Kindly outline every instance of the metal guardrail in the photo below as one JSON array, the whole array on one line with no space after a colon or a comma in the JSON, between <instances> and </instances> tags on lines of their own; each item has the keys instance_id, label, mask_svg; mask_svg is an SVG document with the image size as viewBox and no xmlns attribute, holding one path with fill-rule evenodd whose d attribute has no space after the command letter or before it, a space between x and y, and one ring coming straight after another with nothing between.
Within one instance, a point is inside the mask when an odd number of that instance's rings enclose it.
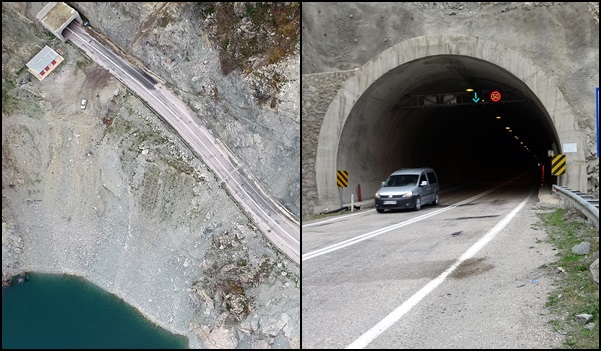
<instances>
[{"instance_id":1,"label":"metal guardrail","mask_svg":"<svg viewBox=\"0 0 601 351\"><path fill-rule=\"evenodd\" d=\"M568 200L573 206L575 208L585 215L595 226L598 231L599 229L599 199L594 199L593 195L588 195L579 191L573 190L566 187L562 186L553 185L553 191L561 195Z\"/></svg>"}]
</instances>

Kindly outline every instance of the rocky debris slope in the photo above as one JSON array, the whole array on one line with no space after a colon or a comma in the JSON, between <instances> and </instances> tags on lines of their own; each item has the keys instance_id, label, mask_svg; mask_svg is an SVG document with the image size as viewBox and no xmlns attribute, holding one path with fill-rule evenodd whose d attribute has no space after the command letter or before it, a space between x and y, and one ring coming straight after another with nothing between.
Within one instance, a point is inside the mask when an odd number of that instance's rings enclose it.
<instances>
[{"instance_id":1,"label":"rocky debris slope","mask_svg":"<svg viewBox=\"0 0 601 351\"><path fill-rule=\"evenodd\" d=\"M72 3L89 20L93 28L130 54L131 61L137 61L170 85L197 114L199 123L203 123L221 140L225 143L270 195L288 209L296 218L300 218L300 49L298 40L300 21L299 3ZM281 26L267 26L271 22L281 23ZM276 15L282 11L287 15L282 18ZM283 26L292 26L286 30L276 30ZM234 14L234 5L239 9Z\"/></svg>"},{"instance_id":2,"label":"rocky debris slope","mask_svg":"<svg viewBox=\"0 0 601 351\"><path fill-rule=\"evenodd\" d=\"M3 215L2 230L2 263L3 261L2 270L2 283L3 287L10 285L11 279L22 272L20 268L22 264L21 261L21 255L23 251L23 241L22 239L15 230L13 225L4 221L4 217Z\"/></svg>"},{"instance_id":3,"label":"rocky debris slope","mask_svg":"<svg viewBox=\"0 0 601 351\"><path fill-rule=\"evenodd\" d=\"M75 274L83 277L124 299L163 328L187 336L193 348L218 347L300 347L300 268L277 251L252 224L203 163L192 156L187 148L155 114L104 69L85 57L73 45L51 38L33 19L41 4L3 4L3 112L2 116L3 256L3 282L11 275L26 271ZM40 83L22 67L46 43L59 52L66 60ZM79 105L84 98L90 102L84 111ZM246 89L235 85L241 81L232 81L232 89Z\"/></svg>"}]
</instances>

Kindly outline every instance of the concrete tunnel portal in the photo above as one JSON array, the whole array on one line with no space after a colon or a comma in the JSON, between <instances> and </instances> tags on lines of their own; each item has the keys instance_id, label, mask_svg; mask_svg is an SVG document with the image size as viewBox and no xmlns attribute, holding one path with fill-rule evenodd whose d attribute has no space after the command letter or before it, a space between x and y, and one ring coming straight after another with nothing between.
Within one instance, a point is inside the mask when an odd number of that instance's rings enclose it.
<instances>
[{"instance_id":1,"label":"concrete tunnel portal","mask_svg":"<svg viewBox=\"0 0 601 351\"><path fill-rule=\"evenodd\" d=\"M379 185L390 173L399 168L431 166L448 185L491 179L519 172L534 172L533 178L540 174L536 165L547 161L547 150L555 148L557 153L556 133L548 122L549 118L537 105L535 96L518 81L498 67L480 60L464 56L436 56L413 61L398 67L372 85L354 106L341 135L337 159L338 169L349 169L358 182L363 182L364 197L372 197ZM492 103L489 95L496 91L500 93L501 100ZM466 92L469 87L474 92Z\"/></svg>"},{"instance_id":2,"label":"concrete tunnel portal","mask_svg":"<svg viewBox=\"0 0 601 351\"><path fill-rule=\"evenodd\" d=\"M494 46L492 50L501 60L488 60L478 56L486 53L486 44L475 38L467 38L476 47L480 55L466 55L448 45L448 38L440 53L433 50L431 37L425 56L419 53L420 42L401 48L391 48L362 67L334 99L326 114L320 134L316 163L316 176L320 207L315 212L324 208L337 208L340 202L339 190L336 183L336 170L348 170L348 186L343 192L343 204L350 204L351 194L358 200L358 184L361 189L362 201L372 199L384 179L396 169L410 167L432 167L437 171L442 187L484 181L500 182L518 174L528 174L534 183L541 181L541 166L545 166L545 183L556 183L556 177L551 176L549 150L561 154L561 135L571 137L573 125L569 118L560 121L558 129L558 117L549 114L548 106L553 107L553 112L566 113L567 105L551 82L540 77L540 70L514 52ZM390 61L390 55L395 55L397 64L381 64ZM403 60L399 52L412 52ZM333 133L338 144L331 143ZM440 36L440 42L445 42L445 36Z\"/></svg>"}]
</instances>

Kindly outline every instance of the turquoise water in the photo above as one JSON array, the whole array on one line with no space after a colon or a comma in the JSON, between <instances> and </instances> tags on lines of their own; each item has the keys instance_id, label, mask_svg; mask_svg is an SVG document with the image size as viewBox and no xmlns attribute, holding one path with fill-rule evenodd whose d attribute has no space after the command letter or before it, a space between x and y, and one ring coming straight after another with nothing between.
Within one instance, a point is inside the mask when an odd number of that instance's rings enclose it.
<instances>
[{"instance_id":1,"label":"turquoise water","mask_svg":"<svg viewBox=\"0 0 601 351\"><path fill-rule=\"evenodd\" d=\"M16 283L10 287L2 289L2 348L188 348L186 337L173 334L156 326L145 318L135 309L116 296L109 293L83 279L66 275L30 274L30 279L23 284Z\"/></svg>"}]
</instances>

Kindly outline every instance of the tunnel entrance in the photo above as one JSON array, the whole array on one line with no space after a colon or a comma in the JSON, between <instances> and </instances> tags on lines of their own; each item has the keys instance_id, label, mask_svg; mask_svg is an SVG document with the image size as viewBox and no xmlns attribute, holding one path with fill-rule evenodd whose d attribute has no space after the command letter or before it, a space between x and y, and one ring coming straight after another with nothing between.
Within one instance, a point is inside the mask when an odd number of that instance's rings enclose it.
<instances>
[{"instance_id":1,"label":"tunnel entrance","mask_svg":"<svg viewBox=\"0 0 601 351\"><path fill-rule=\"evenodd\" d=\"M561 154L562 143L581 142L582 136L576 131L571 109L553 82L533 63L516 52L477 38L451 35L421 37L402 42L373 58L344 83L328 108L320 129L315 162L315 176L318 199L315 214L322 208L336 208L341 202L350 203L351 194L358 200L358 189L360 185L363 201L371 199L389 174L400 168L415 167L433 167L439 175L441 186L479 181L499 181L521 173L529 174L534 182L540 182L544 166L546 182L570 186L576 189L587 186L583 150L567 155L568 172L557 179L550 174L551 155ZM336 179L336 170L347 170L348 186L341 199Z\"/></svg>"},{"instance_id":2,"label":"tunnel entrance","mask_svg":"<svg viewBox=\"0 0 601 351\"><path fill-rule=\"evenodd\" d=\"M542 165L549 161L548 150L558 153L557 133L537 98L519 79L493 64L471 57L456 55L440 55L414 60L396 68L373 83L357 101L350 113L341 135L337 157L337 169L346 169L361 187L366 197L372 196L389 174L400 168L431 167L437 171L442 182L448 185L500 179L522 172L531 173L533 182L540 178Z\"/></svg>"},{"instance_id":3,"label":"tunnel entrance","mask_svg":"<svg viewBox=\"0 0 601 351\"><path fill-rule=\"evenodd\" d=\"M43 26L51 32L57 37L63 41L66 40L62 34L63 30L72 22L76 20L79 24L83 24L81 17L77 11L65 3L63 2L49 2L36 16L36 18L41 21Z\"/></svg>"}]
</instances>

